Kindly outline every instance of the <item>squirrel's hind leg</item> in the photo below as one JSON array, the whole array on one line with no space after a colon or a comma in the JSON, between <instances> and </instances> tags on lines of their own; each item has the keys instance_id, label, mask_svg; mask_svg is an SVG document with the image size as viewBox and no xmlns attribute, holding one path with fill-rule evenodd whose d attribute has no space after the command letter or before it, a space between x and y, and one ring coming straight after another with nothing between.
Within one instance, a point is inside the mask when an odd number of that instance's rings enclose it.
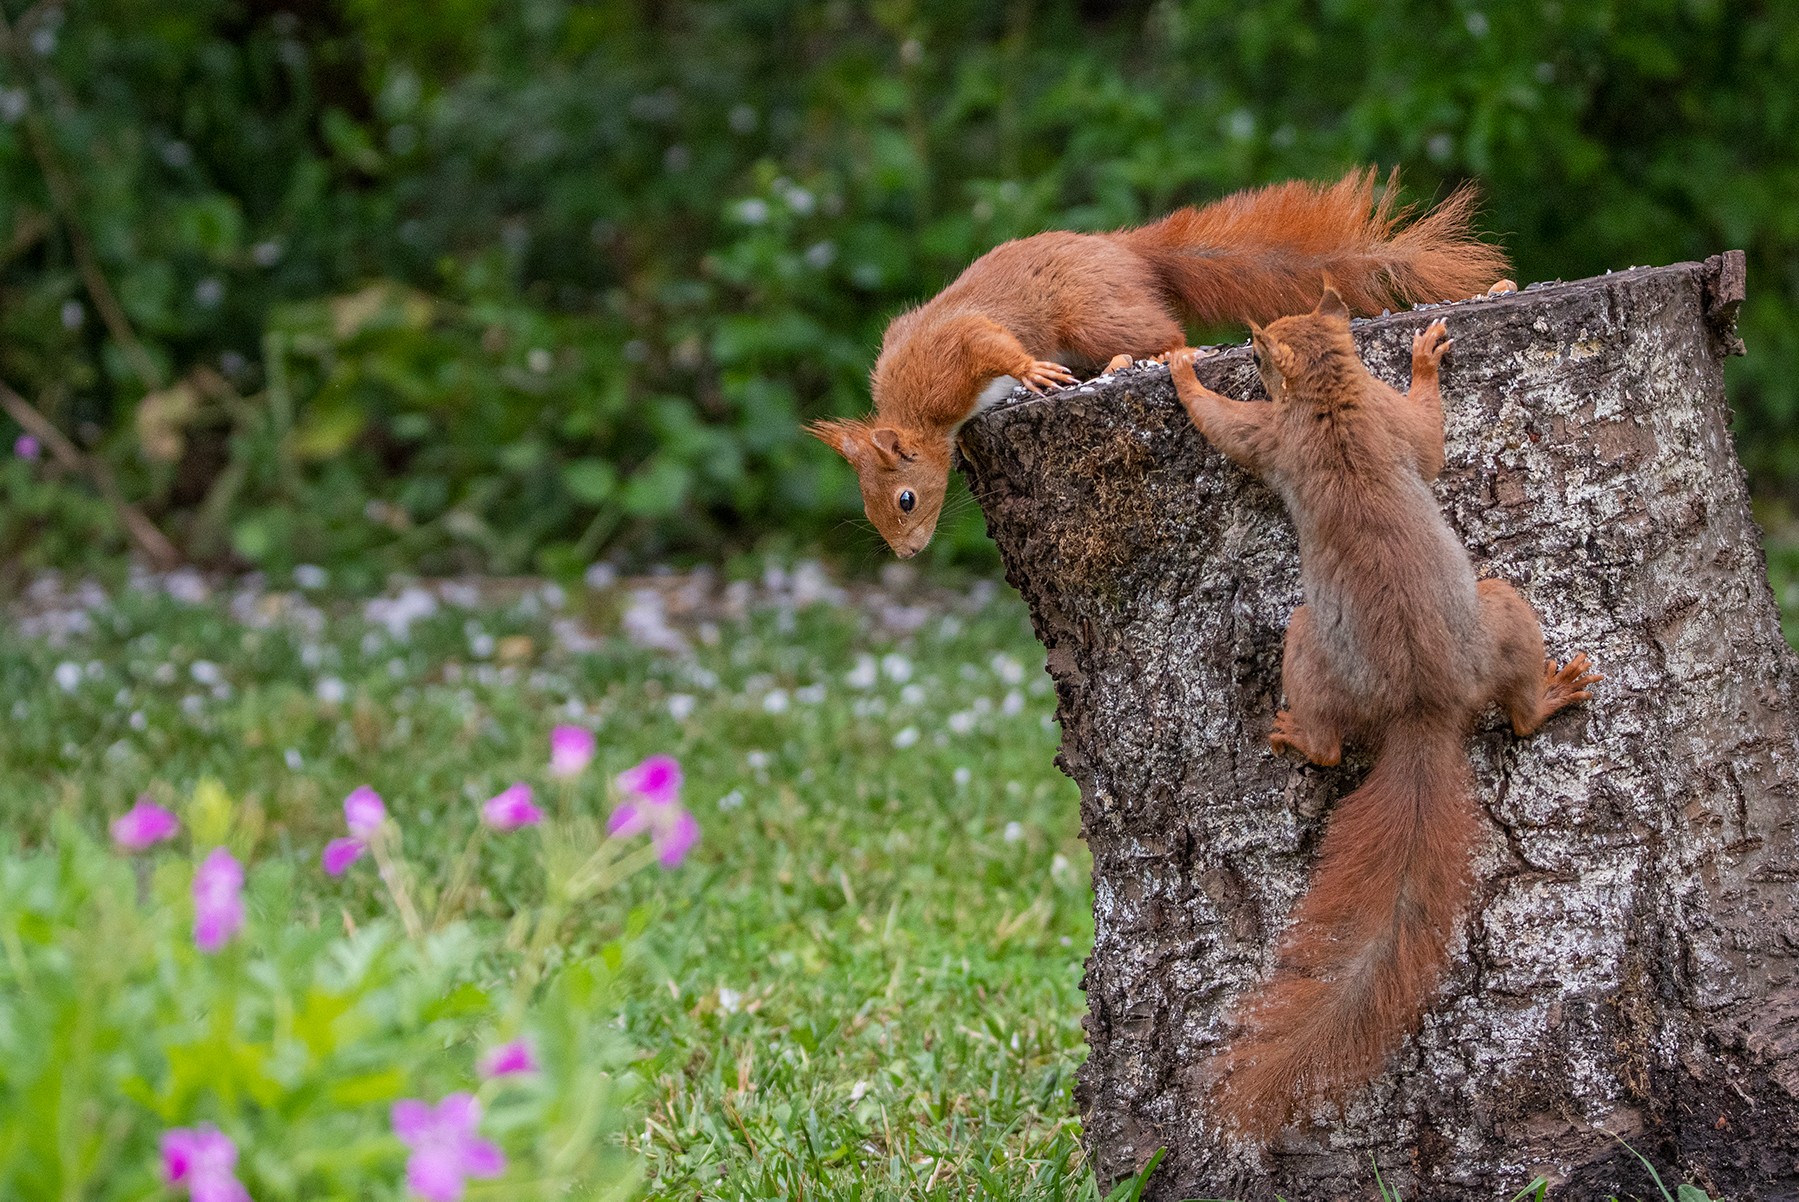
<instances>
[{"instance_id":1,"label":"squirrel's hind leg","mask_svg":"<svg viewBox=\"0 0 1799 1202\"><path fill-rule=\"evenodd\" d=\"M1549 717L1570 705L1590 699L1589 686L1601 680L1584 654L1577 654L1564 666L1546 658L1539 620L1527 602L1508 583L1492 579L1478 581L1482 623L1489 642L1490 697L1505 711L1515 733L1522 738L1535 733Z\"/></svg>"},{"instance_id":2,"label":"squirrel's hind leg","mask_svg":"<svg viewBox=\"0 0 1799 1202\"><path fill-rule=\"evenodd\" d=\"M1344 728L1336 716L1341 710L1332 679L1314 639L1308 607L1301 605L1294 611L1286 631L1281 682L1290 707L1277 713L1269 738L1270 749L1278 754L1291 750L1318 766L1332 767L1341 762Z\"/></svg>"}]
</instances>

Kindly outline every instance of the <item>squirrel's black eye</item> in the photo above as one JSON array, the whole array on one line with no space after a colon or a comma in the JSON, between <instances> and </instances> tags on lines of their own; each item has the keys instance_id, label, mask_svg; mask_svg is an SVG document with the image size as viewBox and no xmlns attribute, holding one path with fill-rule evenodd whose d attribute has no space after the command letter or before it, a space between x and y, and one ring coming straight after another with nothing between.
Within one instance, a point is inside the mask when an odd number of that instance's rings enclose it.
<instances>
[{"instance_id":1,"label":"squirrel's black eye","mask_svg":"<svg viewBox=\"0 0 1799 1202\"><path fill-rule=\"evenodd\" d=\"M916 498L912 490L902 490L898 497L898 504L902 512L909 513L915 508Z\"/></svg>"}]
</instances>

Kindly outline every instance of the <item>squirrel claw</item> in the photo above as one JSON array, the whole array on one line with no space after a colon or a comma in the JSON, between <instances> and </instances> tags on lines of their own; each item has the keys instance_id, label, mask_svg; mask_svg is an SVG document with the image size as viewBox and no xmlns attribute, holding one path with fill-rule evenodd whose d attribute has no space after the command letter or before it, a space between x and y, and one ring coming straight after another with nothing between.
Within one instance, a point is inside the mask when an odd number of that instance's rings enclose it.
<instances>
[{"instance_id":1,"label":"squirrel claw","mask_svg":"<svg viewBox=\"0 0 1799 1202\"><path fill-rule=\"evenodd\" d=\"M1055 362L1038 360L1033 362L1019 378L1022 385L1027 389L1040 395L1050 389L1078 384L1078 378L1060 364Z\"/></svg>"},{"instance_id":2,"label":"squirrel claw","mask_svg":"<svg viewBox=\"0 0 1799 1202\"><path fill-rule=\"evenodd\" d=\"M1592 670L1593 665L1585 653L1578 653L1561 666L1552 659L1546 660L1543 675L1543 705L1551 713L1569 705L1591 699L1590 686L1605 680L1604 676Z\"/></svg>"},{"instance_id":3,"label":"squirrel claw","mask_svg":"<svg viewBox=\"0 0 1799 1202\"><path fill-rule=\"evenodd\" d=\"M1415 335L1413 342L1413 353L1414 369L1436 370L1441 360L1453 345L1453 340L1448 339L1446 321L1438 318Z\"/></svg>"}]
</instances>

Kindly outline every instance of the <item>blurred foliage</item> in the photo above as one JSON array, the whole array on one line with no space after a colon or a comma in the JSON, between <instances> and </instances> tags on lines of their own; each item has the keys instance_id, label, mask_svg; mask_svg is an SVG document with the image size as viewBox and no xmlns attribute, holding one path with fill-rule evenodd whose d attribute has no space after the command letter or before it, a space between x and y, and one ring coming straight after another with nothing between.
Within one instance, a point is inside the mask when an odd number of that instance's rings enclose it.
<instances>
[{"instance_id":1,"label":"blurred foliage","mask_svg":"<svg viewBox=\"0 0 1799 1202\"><path fill-rule=\"evenodd\" d=\"M1799 208L1799 8L1718 0L1396 4L1368 0L992 5L940 1L575 4L564 0L0 0L0 376L113 466L124 486L192 557L276 569L325 560L374 576L389 569L569 572L600 556L708 555L760 539L847 544L874 555L847 469L800 431L804 418L866 407L865 375L885 322L998 241L1048 227L1103 228L1284 176L1330 177L1359 162L1402 166L1410 196L1428 201L1470 176L1485 185L1488 228L1512 250L1525 282L1748 249L1751 285L1741 324L1752 355L1732 376L1745 460L1765 492L1799 483ZM0 560L66 562L123 545L106 511L55 467L0 473ZM976 514L941 534L937 554L986 556Z\"/></svg>"}]
</instances>

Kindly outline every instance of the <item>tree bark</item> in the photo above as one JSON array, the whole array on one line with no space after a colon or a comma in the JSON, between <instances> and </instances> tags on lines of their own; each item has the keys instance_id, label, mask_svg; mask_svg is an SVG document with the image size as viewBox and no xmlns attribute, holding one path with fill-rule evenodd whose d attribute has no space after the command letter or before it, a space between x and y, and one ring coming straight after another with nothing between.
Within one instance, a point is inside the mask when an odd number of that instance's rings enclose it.
<instances>
[{"instance_id":1,"label":"tree bark","mask_svg":"<svg viewBox=\"0 0 1799 1202\"><path fill-rule=\"evenodd\" d=\"M1326 812L1365 771L1365 761L1326 771L1273 756L1265 741L1278 700L1283 628L1300 597L1295 536L1276 496L1209 447L1187 421L1162 367L1135 369L1042 399L1021 393L964 429L964 467L1014 584L1028 601L1058 689L1062 767L1077 783L1094 866L1096 940L1086 971L1088 1054L1077 1091L1090 1158L1103 1182L1132 1173L1160 1146L1168 1150L1148 1198L1369 1198L1376 1172L1407 1199L1508 1198L1540 1173L1568 1200L1658 1193L1625 1139L1665 1174L1735 1199L1799 1198L1799 731L1794 722L1795 657L1784 641L1729 424L1722 369L1742 292L1742 254L1733 254L1356 322L1356 340L1374 373L1404 390L1413 332L1442 315L1456 343L1442 375L1449 459L1436 491L1481 573L1512 582L1540 613L1552 656L1586 651L1607 676L1591 703L1557 716L1535 739L1517 740L1491 714L1468 744L1490 830L1477 861L1478 893L1451 937L1450 966L1423 1023L1375 1082L1254 1151L1225 1140L1207 1118L1207 1059L1225 1045L1231 1003L1268 976L1275 944L1309 877ZM1201 361L1201 379L1230 397L1262 396L1246 348Z\"/></svg>"}]
</instances>

